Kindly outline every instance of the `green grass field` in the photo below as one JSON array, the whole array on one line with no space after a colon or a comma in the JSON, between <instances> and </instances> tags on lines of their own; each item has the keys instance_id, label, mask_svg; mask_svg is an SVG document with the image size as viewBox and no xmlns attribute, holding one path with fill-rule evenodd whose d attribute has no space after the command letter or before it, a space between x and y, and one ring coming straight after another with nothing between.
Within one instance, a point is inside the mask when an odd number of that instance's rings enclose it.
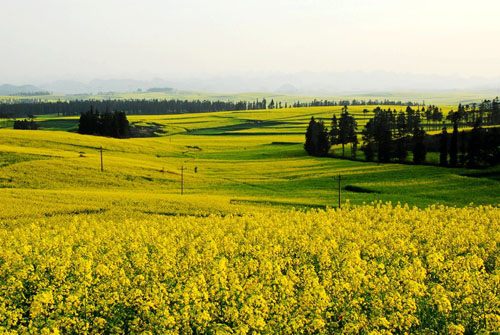
<instances>
[{"instance_id":1,"label":"green grass field","mask_svg":"<svg viewBox=\"0 0 500 335\"><path fill-rule=\"evenodd\" d=\"M92 212L112 212L115 208L124 207L131 211L153 213L187 214L199 211L209 215L212 211L226 213L250 207L297 208L321 208L338 205L338 187L336 176L342 175L342 200L357 204L375 201L387 201L405 203L422 207L437 203L459 207L470 203L500 205L499 182L500 169L496 168L483 171L394 164L379 164L328 158L315 158L306 155L303 149L304 134L309 118L313 116L328 121L333 113L339 114L340 107L307 108L153 116L129 116L131 124L155 128L159 136L124 140L75 134L78 118L45 117L37 119L44 131L25 131L0 129L0 196L3 200L0 205L2 219L36 215L73 214ZM350 109L356 115L361 128L366 117L360 107ZM100 172L100 146L104 148L104 172ZM184 196L180 195L182 165L184 169Z\"/></svg>"}]
</instances>

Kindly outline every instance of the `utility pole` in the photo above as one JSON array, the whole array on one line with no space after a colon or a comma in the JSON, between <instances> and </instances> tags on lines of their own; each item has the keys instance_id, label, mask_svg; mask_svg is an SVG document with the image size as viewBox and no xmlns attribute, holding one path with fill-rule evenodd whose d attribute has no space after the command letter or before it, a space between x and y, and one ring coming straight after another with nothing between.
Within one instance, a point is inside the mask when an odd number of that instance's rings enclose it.
<instances>
[{"instance_id":1,"label":"utility pole","mask_svg":"<svg viewBox=\"0 0 500 335\"><path fill-rule=\"evenodd\" d=\"M338 175L338 208L341 208L341 175Z\"/></svg>"},{"instance_id":2,"label":"utility pole","mask_svg":"<svg viewBox=\"0 0 500 335\"><path fill-rule=\"evenodd\" d=\"M101 165L101 172L105 171L103 169L103 149L101 145L100 149L100 153Z\"/></svg>"},{"instance_id":3,"label":"utility pole","mask_svg":"<svg viewBox=\"0 0 500 335\"><path fill-rule=\"evenodd\" d=\"M183 174L184 168L182 164L181 169L181 195L183 195L184 187L184 181Z\"/></svg>"}]
</instances>

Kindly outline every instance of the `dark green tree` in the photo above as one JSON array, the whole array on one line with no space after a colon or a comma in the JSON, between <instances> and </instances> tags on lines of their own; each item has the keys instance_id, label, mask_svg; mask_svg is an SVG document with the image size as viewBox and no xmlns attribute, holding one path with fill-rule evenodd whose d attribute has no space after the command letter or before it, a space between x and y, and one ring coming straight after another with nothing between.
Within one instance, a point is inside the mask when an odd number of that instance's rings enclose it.
<instances>
[{"instance_id":1,"label":"dark green tree","mask_svg":"<svg viewBox=\"0 0 500 335\"><path fill-rule=\"evenodd\" d=\"M357 123L352 115L349 114L348 109L346 104L342 109L342 113L339 122L337 142L338 144L342 144L342 157L345 157L345 145L349 143L353 143L355 140L357 127Z\"/></svg>"},{"instance_id":2,"label":"dark green tree","mask_svg":"<svg viewBox=\"0 0 500 335\"><path fill-rule=\"evenodd\" d=\"M109 109L104 113L100 113L92 107L90 110L81 114L78 127L78 133L83 134L105 136L120 138L125 138L130 137L130 127L125 112L117 111L110 112Z\"/></svg>"},{"instance_id":3,"label":"dark green tree","mask_svg":"<svg viewBox=\"0 0 500 335\"><path fill-rule=\"evenodd\" d=\"M443 118L443 114L437 106L434 106L433 109L432 120L435 122L442 122Z\"/></svg>"},{"instance_id":4,"label":"dark green tree","mask_svg":"<svg viewBox=\"0 0 500 335\"><path fill-rule=\"evenodd\" d=\"M121 138L126 138L130 137L130 127L129 122L126 116L126 113L122 111L116 111L114 115L116 120L118 132L118 136Z\"/></svg>"},{"instance_id":5,"label":"dark green tree","mask_svg":"<svg viewBox=\"0 0 500 335\"><path fill-rule=\"evenodd\" d=\"M330 131L329 132L330 144L333 145L338 144L338 140L339 132L338 123L335 113L332 118Z\"/></svg>"},{"instance_id":6,"label":"dark green tree","mask_svg":"<svg viewBox=\"0 0 500 335\"><path fill-rule=\"evenodd\" d=\"M491 115L491 124L497 125L500 124L500 102L499 97L496 97L496 98L492 100Z\"/></svg>"},{"instance_id":7,"label":"dark green tree","mask_svg":"<svg viewBox=\"0 0 500 335\"><path fill-rule=\"evenodd\" d=\"M467 168L475 168L479 166L479 162L480 154L482 147L482 136L481 119L477 119L475 123L473 128L470 133L468 137L467 144L467 162L466 164Z\"/></svg>"},{"instance_id":8,"label":"dark green tree","mask_svg":"<svg viewBox=\"0 0 500 335\"><path fill-rule=\"evenodd\" d=\"M411 106L407 106L406 110L407 120L407 131L408 133L412 132L415 128L420 128L420 112L417 108L417 110L412 109Z\"/></svg>"},{"instance_id":9,"label":"dark green tree","mask_svg":"<svg viewBox=\"0 0 500 335\"><path fill-rule=\"evenodd\" d=\"M442 132L440 138L440 165L443 166L447 166L448 164L448 135L446 127L442 127Z\"/></svg>"},{"instance_id":10,"label":"dark green tree","mask_svg":"<svg viewBox=\"0 0 500 335\"><path fill-rule=\"evenodd\" d=\"M427 150L424 142L426 133L424 129L422 128L415 128L413 134L413 160L415 164L423 164L425 161Z\"/></svg>"},{"instance_id":11,"label":"dark green tree","mask_svg":"<svg viewBox=\"0 0 500 335\"><path fill-rule=\"evenodd\" d=\"M395 148L394 154L397 159L401 163L405 161L408 155L408 138L406 118L405 114L401 111L396 118L396 134L394 142Z\"/></svg>"},{"instance_id":12,"label":"dark green tree","mask_svg":"<svg viewBox=\"0 0 500 335\"><path fill-rule=\"evenodd\" d=\"M353 141L351 143L351 158L356 159L358 147L359 142L357 137L356 135L353 139Z\"/></svg>"},{"instance_id":13,"label":"dark green tree","mask_svg":"<svg viewBox=\"0 0 500 335\"><path fill-rule=\"evenodd\" d=\"M330 146L328 135L328 131L323 122L321 121L318 122L312 117L306 132L306 141L304 145L304 148L309 155L316 156L326 156L329 150Z\"/></svg>"},{"instance_id":14,"label":"dark green tree","mask_svg":"<svg viewBox=\"0 0 500 335\"><path fill-rule=\"evenodd\" d=\"M328 134L328 130L325 126L323 121L319 121L318 123L317 121L317 145L316 150L317 156L325 156L328 154L330 147L329 137Z\"/></svg>"},{"instance_id":15,"label":"dark green tree","mask_svg":"<svg viewBox=\"0 0 500 335\"><path fill-rule=\"evenodd\" d=\"M451 138L449 152L450 159L449 160L449 165L452 167L457 167L458 163L458 135L459 137L458 128L458 123L455 119L455 121L453 125L453 132Z\"/></svg>"},{"instance_id":16,"label":"dark green tree","mask_svg":"<svg viewBox=\"0 0 500 335\"><path fill-rule=\"evenodd\" d=\"M361 148L365 156L365 160L369 162L373 161L374 160L375 150L375 142L374 138L373 123L374 125L373 118L366 123L364 128L362 131L362 138L363 144Z\"/></svg>"},{"instance_id":17,"label":"dark green tree","mask_svg":"<svg viewBox=\"0 0 500 335\"><path fill-rule=\"evenodd\" d=\"M480 158L484 165L494 166L500 164L500 128L490 128L488 129L484 129L483 134L481 155Z\"/></svg>"},{"instance_id":18,"label":"dark green tree","mask_svg":"<svg viewBox=\"0 0 500 335\"><path fill-rule=\"evenodd\" d=\"M390 162L391 159L392 141L393 118L391 110L386 110L378 109L375 113L373 120L373 127L374 135L373 133L374 140L376 144L378 162Z\"/></svg>"},{"instance_id":19,"label":"dark green tree","mask_svg":"<svg viewBox=\"0 0 500 335\"><path fill-rule=\"evenodd\" d=\"M460 154L458 157L458 165L463 166L465 166L467 162L467 133L463 130L457 135L458 139L458 143Z\"/></svg>"},{"instance_id":20,"label":"dark green tree","mask_svg":"<svg viewBox=\"0 0 500 335\"><path fill-rule=\"evenodd\" d=\"M304 148L308 155L314 155L315 151L314 139L313 139L316 126L316 122L313 116L312 116L308 125L305 136L305 141Z\"/></svg>"},{"instance_id":21,"label":"dark green tree","mask_svg":"<svg viewBox=\"0 0 500 335\"><path fill-rule=\"evenodd\" d=\"M39 126L34 120L34 118L30 118L30 120L25 119L23 120L15 120L13 124L13 129L24 130L37 130Z\"/></svg>"}]
</instances>

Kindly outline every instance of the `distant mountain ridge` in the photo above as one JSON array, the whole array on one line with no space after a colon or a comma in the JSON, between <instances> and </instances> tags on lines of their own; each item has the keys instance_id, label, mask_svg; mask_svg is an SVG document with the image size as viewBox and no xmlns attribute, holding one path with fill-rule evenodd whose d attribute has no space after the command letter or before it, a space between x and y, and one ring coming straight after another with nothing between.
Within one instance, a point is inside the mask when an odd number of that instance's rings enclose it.
<instances>
[{"instance_id":1,"label":"distant mountain ridge","mask_svg":"<svg viewBox=\"0 0 500 335\"><path fill-rule=\"evenodd\" d=\"M18 85L2 84L4 85L0 85L0 95L7 95L24 94L43 91L43 89L33 85L22 85L16 86Z\"/></svg>"},{"instance_id":2,"label":"distant mountain ridge","mask_svg":"<svg viewBox=\"0 0 500 335\"><path fill-rule=\"evenodd\" d=\"M367 72L355 71L331 72L264 73L249 73L220 75L180 76L171 76L167 79L156 78L151 80L123 79L118 78L110 79L95 79L88 82L83 82L75 80L59 80L35 86L31 85L16 86L12 85L0 85L0 94L11 94L36 91L50 91L56 94L81 94L113 92L145 92L151 89L164 88L172 88L178 90L185 90L226 93L230 94L248 92L259 92L322 96L376 92L408 91L421 92L444 91L479 91L497 95L500 91L500 77L492 78L450 76L387 72L381 71Z\"/></svg>"}]
</instances>

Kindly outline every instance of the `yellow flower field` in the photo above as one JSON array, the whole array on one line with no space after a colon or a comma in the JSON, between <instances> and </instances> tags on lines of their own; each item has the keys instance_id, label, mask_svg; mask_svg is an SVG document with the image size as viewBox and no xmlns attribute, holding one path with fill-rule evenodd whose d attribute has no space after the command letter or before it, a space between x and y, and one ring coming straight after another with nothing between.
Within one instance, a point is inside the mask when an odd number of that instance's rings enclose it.
<instances>
[{"instance_id":1,"label":"yellow flower field","mask_svg":"<svg viewBox=\"0 0 500 335\"><path fill-rule=\"evenodd\" d=\"M125 215L104 215L54 216L23 223L3 223L0 231L0 333L23 334L253 334L257 333L310 334L460 334L493 333L500 329L500 208L488 206L458 208L437 206L420 209L397 205L376 203L363 206L345 206L342 210L284 211L258 210L237 215L183 216L137 215L131 220Z\"/></svg>"}]
</instances>

